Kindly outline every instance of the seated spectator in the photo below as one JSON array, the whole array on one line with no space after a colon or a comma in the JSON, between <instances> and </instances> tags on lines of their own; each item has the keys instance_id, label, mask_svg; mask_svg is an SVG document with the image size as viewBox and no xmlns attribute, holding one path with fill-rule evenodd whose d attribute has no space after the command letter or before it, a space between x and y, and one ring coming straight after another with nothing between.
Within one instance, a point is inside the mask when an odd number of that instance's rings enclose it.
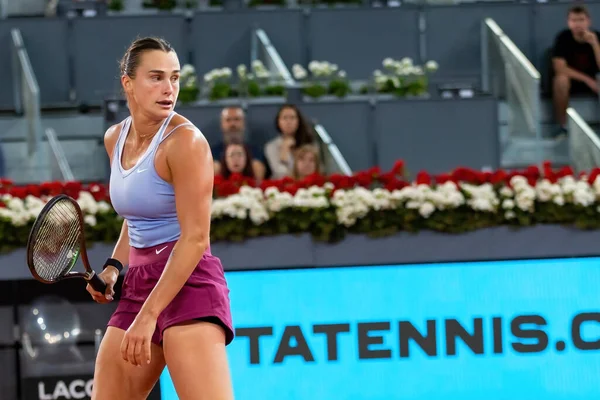
<instances>
[{"instance_id":1,"label":"seated spectator","mask_svg":"<svg viewBox=\"0 0 600 400\"><path fill-rule=\"evenodd\" d=\"M279 179L286 176L293 176L294 160L293 151L297 148L305 144L314 143L314 135L311 126L306 121L299 110L295 105L283 105L278 112L275 119L275 128L281 134L268 142L265 146L265 155L269 166L272 172L272 179Z\"/></svg>"},{"instance_id":2,"label":"seated spectator","mask_svg":"<svg viewBox=\"0 0 600 400\"><path fill-rule=\"evenodd\" d=\"M245 177L252 178L256 178L252 166L252 161L253 161L251 152L248 146L240 142L231 142L226 145L221 160L221 165L222 165L220 173L227 180L232 174L237 173Z\"/></svg>"},{"instance_id":3,"label":"seated spectator","mask_svg":"<svg viewBox=\"0 0 600 400\"><path fill-rule=\"evenodd\" d=\"M568 29L563 30L556 36L553 51L553 67L554 71L553 88L553 97L556 121L559 125L558 135L563 135L567 133L566 126L567 119L566 114L570 94L584 94L597 95L598 89L596 75L599 71L600 59L600 33L590 29L590 15L584 6L578 5L570 8L567 19Z\"/></svg>"},{"instance_id":4,"label":"seated spectator","mask_svg":"<svg viewBox=\"0 0 600 400\"><path fill-rule=\"evenodd\" d=\"M319 150L316 145L306 144L299 147L295 150L294 154L293 177L299 180L311 175L321 173L321 164L319 154Z\"/></svg>"},{"instance_id":5,"label":"seated spectator","mask_svg":"<svg viewBox=\"0 0 600 400\"><path fill-rule=\"evenodd\" d=\"M214 163L215 174L219 174L221 167L221 162L216 160L222 160L224 156L224 151L227 144L234 142L238 142L246 144L253 156L252 161L252 169L255 177L259 180L264 179L266 171L263 152L257 147L245 142L246 131L245 116L243 109L240 107L227 107L222 110L220 122L222 134L222 141L211 146Z\"/></svg>"}]
</instances>

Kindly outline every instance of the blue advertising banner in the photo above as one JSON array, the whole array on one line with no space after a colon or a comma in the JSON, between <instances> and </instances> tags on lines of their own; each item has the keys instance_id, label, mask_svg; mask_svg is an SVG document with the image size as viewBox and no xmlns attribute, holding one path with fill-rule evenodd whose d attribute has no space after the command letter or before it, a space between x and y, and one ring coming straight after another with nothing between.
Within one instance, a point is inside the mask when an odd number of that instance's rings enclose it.
<instances>
[{"instance_id":1,"label":"blue advertising banner","mask_svg":"<svg viewBox=\"0 0 600 400\"><path fill-rule=\"evenodd\" d=\"M600 258L565 259L328 268L324 269L276 270L227 273L237 337L228 349L236 400L353 400L508 399L567 400L600 398ZM178 399L166 369L161 379L162 400Z\"/></svg>"}]
</instances>

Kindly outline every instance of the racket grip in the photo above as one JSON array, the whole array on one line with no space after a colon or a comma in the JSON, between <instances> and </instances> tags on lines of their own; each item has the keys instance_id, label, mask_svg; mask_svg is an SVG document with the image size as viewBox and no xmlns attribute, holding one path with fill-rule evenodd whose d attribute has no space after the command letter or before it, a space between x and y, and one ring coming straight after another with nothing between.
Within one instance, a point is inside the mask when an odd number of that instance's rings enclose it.
<instances>
[{"instance_id":1,"label":"racket grip","mask_svg":"<svg viewBox=\"0 0 600 400\"><path fill-rule=\"evenodd\" d=\"M105 282L96 274L95 273L89 281L89 284L97 291L103 293L107 292L106 291L107 286Z\"/></svg>"}]
</instances>

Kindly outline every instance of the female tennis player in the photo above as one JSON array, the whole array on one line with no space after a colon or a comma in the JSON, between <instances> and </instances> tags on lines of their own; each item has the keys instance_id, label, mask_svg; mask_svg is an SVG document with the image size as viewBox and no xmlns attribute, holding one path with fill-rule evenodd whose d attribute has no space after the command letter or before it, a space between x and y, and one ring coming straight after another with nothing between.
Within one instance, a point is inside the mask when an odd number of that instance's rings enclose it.
<instances>
[{"instance_id":1,"label":"female tennis player","mask_svg":"<svg viewBox=\"0 0 600 400\"><path fill-rule=\"evenodd\" d=\"M233 338L229 301L229 292L220 260L211 255L209 239L214 170L210 147L202 133L188 120L173 111L178 96L180 65L176 53L165 40L154 38L142 38L133 42L121 61L122 84L128 103L131 116L106 131L105 146L111 162L110 193L112 203L117 213L124 218L121 233L113 252L100 275L108 285L107 293L96 292L89 284L87 289L98 303L112 301L113 287L124 264L130 265L123 283L121 300L109 322L97 356L92 399L98 400L145 400L167 364L179 399L209 400L234 399L225 347Z\"/></svg>"}]
</instances>

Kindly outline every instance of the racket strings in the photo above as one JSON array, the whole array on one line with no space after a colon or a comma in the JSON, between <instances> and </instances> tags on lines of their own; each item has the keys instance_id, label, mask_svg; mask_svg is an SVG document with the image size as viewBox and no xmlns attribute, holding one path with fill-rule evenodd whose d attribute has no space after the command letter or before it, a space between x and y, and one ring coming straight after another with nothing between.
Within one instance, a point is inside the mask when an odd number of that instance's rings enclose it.
<instances>
[{"instance_id":1,"label":"racket strings","mask_svg":"<svg viewBox=\"0 0 600 400\"><path fill-rule=\"evenodd\" d=\"M79 215L74 205L69 201L58 201L47 213L41 223L37 233L33 249L33 255L35 270L42 279L49 281L53 281L68 272L73 267L78 256L80 248L79 243L83 231L79 219Z\"/></svg>"}]
</instances>

